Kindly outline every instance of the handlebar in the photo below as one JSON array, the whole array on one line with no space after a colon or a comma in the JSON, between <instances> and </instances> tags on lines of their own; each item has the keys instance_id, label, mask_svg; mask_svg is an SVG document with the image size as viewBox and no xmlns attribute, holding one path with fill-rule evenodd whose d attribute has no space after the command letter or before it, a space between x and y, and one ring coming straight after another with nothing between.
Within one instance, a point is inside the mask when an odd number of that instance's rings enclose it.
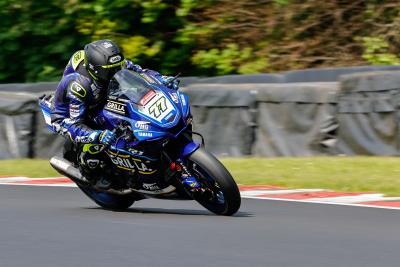
<instances>
[{"instance_id":1,"label":"handlebar","mask_svg":"<svg viewBox=\"0 0 400 267\"><path fill-rule=\"evenodd\" d=\"M179 79L178 78L181 74L181 72L178 73L178 74L171 79L168 83L168 84L165 85L168 87L172 86L172 84L175 80Z\"/></svg>"}]
</instances>

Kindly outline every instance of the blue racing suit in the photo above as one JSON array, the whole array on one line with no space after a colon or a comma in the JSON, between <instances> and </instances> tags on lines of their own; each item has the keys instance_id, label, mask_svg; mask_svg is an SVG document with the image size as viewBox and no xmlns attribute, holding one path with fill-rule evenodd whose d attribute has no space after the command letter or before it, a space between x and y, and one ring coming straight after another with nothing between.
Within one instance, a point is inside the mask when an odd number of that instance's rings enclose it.
<instances>
[{"instance_id":1,"label":"blue racing suit","mask_svg":"<svg viewBox=\"0 0 400 267\"><path fill-rule=\"evenodd\" d=\"M56 90L54 97L54 108L51 117L52 124L55 130L60 134L64 136L68 136L71 141L76 144L81 143L98 143L98 139L101 127L101 123L97 118L99 113L105 105L107 94L107 85L103 85L91 77L84 65L84 51L80 50L73 54L64 71L63 76ZM145 73L159 81L160 83L164 83L164 76L157 72L152 70L144 69L128 60L126 60L125 67L139 73Z\"/></svg>"}]
</instances>

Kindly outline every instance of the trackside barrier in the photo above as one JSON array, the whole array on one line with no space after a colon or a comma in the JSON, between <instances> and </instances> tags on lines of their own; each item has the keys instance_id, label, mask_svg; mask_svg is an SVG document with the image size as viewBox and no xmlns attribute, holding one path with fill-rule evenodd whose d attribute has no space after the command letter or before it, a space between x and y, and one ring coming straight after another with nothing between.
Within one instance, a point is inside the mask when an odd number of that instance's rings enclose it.
<instances>
[{"instance_id":1,"label":"trackside barrier","mask_svg":"<svg viewBox=\"0 0 400 267\"><path fill-rule=\"evenodd\" d=\"M380 67L357 67L352 68L308 70L274 74L238 75L207 78L190 77L182 79L182 90L189 95L194 117L194 129L204 135L208 149L216 155L237 156L255 155L260 156L301 156L346 154L351 155L398 155L400 145L398 132L399 128L400 71L366 72ZM0 159L32 157L48 158L61 150L63 139L47 131L41 114L37 105L37 98L45 92L53 91L57 83L38 83L34 84L0 84ZM329 81L344 73L352 73L343 76L337 81ZM382 69L399 69L399 66L389 66ZM302 80L311 82L284 82ZM359 70L363 73L353 73Z\"/></svg>"}]
</instances>

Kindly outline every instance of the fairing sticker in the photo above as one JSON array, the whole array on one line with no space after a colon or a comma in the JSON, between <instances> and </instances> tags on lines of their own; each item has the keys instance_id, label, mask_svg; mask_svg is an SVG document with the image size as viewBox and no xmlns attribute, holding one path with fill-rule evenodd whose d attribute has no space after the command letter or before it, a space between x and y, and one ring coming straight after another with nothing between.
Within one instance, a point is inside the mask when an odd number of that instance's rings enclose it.
<instances>
[{"instance_id":1,"label":"fairing sticker","mask_svg":"<svg viewBox=\"0 0 400 267\"><path fill-rule=\"evenodd\" d=\"M174 106L168 98L163 94L159 92L146 104L146 105L139 108L138 111L144 115L158 122L163 124L171 122L174 118L176 114L176 111Z\"/></svg>"}]
</instances>

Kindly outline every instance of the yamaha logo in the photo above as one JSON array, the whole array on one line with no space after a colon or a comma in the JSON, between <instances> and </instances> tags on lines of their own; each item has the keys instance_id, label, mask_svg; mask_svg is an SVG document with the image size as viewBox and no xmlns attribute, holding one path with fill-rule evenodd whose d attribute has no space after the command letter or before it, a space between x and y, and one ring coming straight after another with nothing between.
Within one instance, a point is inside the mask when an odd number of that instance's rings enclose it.
<instances>
[{"instance_id":1,"label":"yamaha logo","mask_svg":"<svg viewBox=\"0 0 400 267\"><path fill-rule=\"evenodd\" d=\"M115 63L121 61L122 57L121 59L121 56L117 55L118 56L111 57L109 61L111 63Z\"/></svg>"},{"instance_id":2,"label":"yamaha logo","mask_svg":"<svg viewBox=\"0 0 400 267\"><path fill-rule=\"evenodd\" d=\"M102 44L104 48L107 48L105 49L112 47L113 45L109 42L103 42Z\"/></svg>"}]
</instances>

